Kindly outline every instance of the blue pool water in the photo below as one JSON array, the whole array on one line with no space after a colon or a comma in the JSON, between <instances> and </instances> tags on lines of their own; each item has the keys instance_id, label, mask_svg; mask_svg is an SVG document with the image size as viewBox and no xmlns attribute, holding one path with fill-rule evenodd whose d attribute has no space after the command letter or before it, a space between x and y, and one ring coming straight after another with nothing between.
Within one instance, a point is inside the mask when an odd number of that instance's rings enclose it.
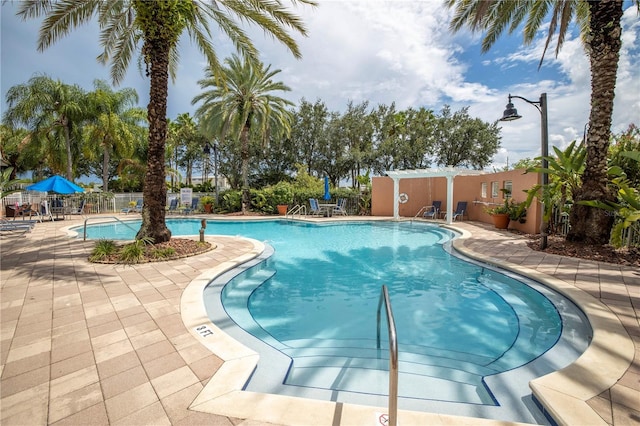
<instances>
[{"instance_id":1,"label":"blue pool water","mask_svg":"<svg viewBox=\"0 0 640 426\"><path fill-rule=\"evenodd\" d=\"M562 333L563 323L556 307L541 291L500 273L450 255L444 247L454 235L451 231L425 223L371 222L343 222L315 224L275 220L271 221L208 221L206 234L241 235L264 241L274 249L274 255L224 282L221 292L211 285L205 291L205 298L219 297L226 313L237 325L284 355L285 364L275 386L263 383L265 366L254 375L255 385L248 384L247 389L276 392L285 385L295 388L290 394L300 395L302 387L355 394L386 394L388 371L387 333L383 331L384 351L376 350L376 311L382 283L388 286L396 322L400 356L400 396L404 398L427 399L489 405L499 404L486 382L487 378L529 363L552 348ZM89 226L89 238L133 238L134 232L119 224ZM191 235L199 233L200 220L167 220L173 235ZM272 363L265 368L270 371L279 370Z\"/></svg>"}]
</instances>

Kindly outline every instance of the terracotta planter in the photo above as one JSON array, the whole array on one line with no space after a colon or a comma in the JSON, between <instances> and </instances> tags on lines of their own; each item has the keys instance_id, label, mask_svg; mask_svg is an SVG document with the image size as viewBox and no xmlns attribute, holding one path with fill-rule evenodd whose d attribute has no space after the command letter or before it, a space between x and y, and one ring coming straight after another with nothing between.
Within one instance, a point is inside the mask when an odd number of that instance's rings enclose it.
<instances>
[{"instance_id":1,"label":"terracotta planter","mask_svg":"<svg viewBox=\"0 0 640 426\"><path fill-rule=\"evenodd\" d=\"M281 215L286 215L287 211L288 205L277 205L278 214Z\"/></svg>"},{"instance_id":2,"label":"terracotta planter","mask_svg":"<svg viewBox=\"0 0 640 426\"><path fill-rule=\"evenodd\" d=\"M212 204L205 204L204 207L205 213L211 214L212 212L213 207Z\"/></svg>"},{"instance_id":3,"label":"terracotta planter","mask_svg":"<svg viewBox=\"0 0 640 426\"><path fill-rule=\"evenodd\" d=\"M507 229L510 221L509 215L507 214L494 214L492 215L494 226L498 229Z\"/></svg>"}]
</instances>

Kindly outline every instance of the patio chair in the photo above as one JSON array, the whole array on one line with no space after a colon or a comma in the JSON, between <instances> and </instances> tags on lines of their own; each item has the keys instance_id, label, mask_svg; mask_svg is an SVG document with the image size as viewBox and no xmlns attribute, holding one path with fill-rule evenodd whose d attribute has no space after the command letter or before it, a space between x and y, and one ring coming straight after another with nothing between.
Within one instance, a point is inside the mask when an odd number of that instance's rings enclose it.
<instances>
[{"instance_id":1,"label":"patio chair","mask_svg":"<svg viewBox=\"0 0 640 426\"><path fill-rule=\"evenodd\" d=\"M336 214L347 215L346 207L347 199L345 198L339 198L337 201L336 205L333 209L333 213Z\"/></svg>"},{"instance_id":2,"label":"patio chair","mask_svg":"<svg viewBox=\"0 0 640 426\"><path fill-rule=\"evenodd\" d=\"M427 208L428 209L424 212L423 217L428 218L435 219L438 217L441 207L441 201L433 201L431 206Z\"/></svg>"},{"instance_id":3,"label":"patio chair","mask_svg":"<svg viewBox=\"0 0 640 426\"><path fill-rule=\"evenodd\" d=\"M186 207L183 209L183 213L186 214L190 214L195 211L197 210L198 202L199 204L199 199L198 197L194 197L191 201L191 205L190 207Z\"/></svg>"},{"instance_id":4,"label":"patio chair","mask_svg":"<svg viewBox=\"0 0 640 426\"><path fill-rule=\"evenodd\" d=\"M464 218L464 212L466 211L467 207L467 202L461 201L457 203L457 205L456 209L453 213L453 214L452 220L455 221L458 217L461 220L465 219ZM446 216L445 214L445 218L446 220Z\"/></svg>"},{"instance_id":5,"label":"patio chair","mask_svg":"<svg viewBox=\"0 0 640 426\"><path fill-rule=\"evenodd\" d=\"M43 218L48 217L50 221L54 221L54 219L50 207L49 209L49 204L48 200L43 200L41 203L41 213L43 217Z\"/></svg>"},{"instance_id":6,"label":"patio chair","mask_svg":"<svg viewBox=\"0 0 640 426\"><path fill-rule=\"evenodd\" d=\"M143 204L143 199L138 199L135 206L130 208L125 208L121 210L121 212L126 214L133 213L140 213L142 212Z\"/></svg>"},{"instance_id":7,"label":"patio chair","mask_svg":"<svg viewBox=\"0 0 640 426\"><path fill-rule=\"evenodd\" d=\"M310 209L309 213L314 216L321 215L323 214L323 212L320 208L317 199L313 198L309 198L310 208Z\"/></svg>"},{"instance_id":8,"label":"patio chair","mask_svg":"<svg viewBox=\"0 0 640 426\"><path fill-rule=\"evenodd\" d=\"M84 213L84 209L86 202L86 200L82 199L78 208L70 208L67 214L76 215L78 214L81 215Z\"/></svg>"},{"instance_id":9,"label":"patio chair","mask_svg":"<svg viewBox=\"0 0 640 426\"><path fill-rule=\"evenodd\" d=\"M170 204L167 211L167 214L176 214L178 211L178 198L173 198L170 200Z\"/></svg>"}]
</instances>

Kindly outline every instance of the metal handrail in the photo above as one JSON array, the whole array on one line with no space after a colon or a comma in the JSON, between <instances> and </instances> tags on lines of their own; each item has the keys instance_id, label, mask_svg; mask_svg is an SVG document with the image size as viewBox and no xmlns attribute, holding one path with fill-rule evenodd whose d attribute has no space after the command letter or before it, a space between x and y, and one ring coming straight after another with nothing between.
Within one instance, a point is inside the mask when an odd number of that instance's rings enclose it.
<instances>
[{"instance_id":1,"label":"metal handrail","mask_svg":"<svg viewBox=\"0 0 640 426\"><path fill-rule=\"evenodd\" d=\"M83 241L86 241L86 236L87 222L92 219L104 219L109 218L114 219L118 222L119 222L125 226L126 226L137 233L137 230L129 225L118 218L114 216L102 216L98 217L92 217L86 218L84 222L83 235Z\"/></svg>"},{"instance_id":2,"label":"metal handrail","mask_svg":"<svg viewBox=\"0 0 640 426\"><path fill-rule=\"evenodd\" d=\"M422 207L421 207L419 211L418 211L414 217L415 218L416 218L428 208L432 206L424 206Z\"/></svg>"},{"instance_id":3,"label":"metal handrail","mask_svg":"<svg viewBox=\"0 0 640 426\"><path fill-rule=\"evenodd\" d=\"M381 308L384 301L388 326L389 342L389 393L388 410L389 419L388 426L397 426L397 411L398 389L398 348L395 322L392 310L389 296L387 286L383 284L377 309L377 348L379 351L381 347L380 338Z\"/></svg>"},{"instance_id":4,"label":"metal handrail","mask_svg":"<svg viewBox=\"0 0 640 426\"><path fill-rule=\"evenodd\" d=\"M291 215L293 217L294 217L296 213L300 215L305 215L306 217L306 206L304 205L297 205L293 207L286 213L285 218L287 218Z\"/></svg>"}]
</instances>

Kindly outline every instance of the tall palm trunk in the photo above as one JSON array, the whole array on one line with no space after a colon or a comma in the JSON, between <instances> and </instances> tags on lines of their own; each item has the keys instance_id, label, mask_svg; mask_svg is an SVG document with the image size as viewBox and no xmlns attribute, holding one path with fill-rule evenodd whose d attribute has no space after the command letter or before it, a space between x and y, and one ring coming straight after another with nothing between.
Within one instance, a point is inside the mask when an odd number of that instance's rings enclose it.
<instances>
[{"instance_id":1,"label":"tall palm trunk","mask_svg":"<svg viewBox=\"0 0 640 426\"><path fill-rule=\"evenodd\" d=\"M71 140L70 131L69 127L70 127L69 121L67 117L63 116L61 120L63 127L65 141L65 145L67 160L66 174L66 178L71 181L73 180L73 166L72 161Z\"/></svg>"},{"instance_id":2,"label":"tall palm trunk","mask_svg":"<svg viewBox=\"0 0 640 426\"><path fill-rule=\"evenodd\" d=\"M103 186L102 190L105 192L108 192L109 165L110 158L109 149L109 143L107 139L103 145L103 150L104 148L103 155L102 176Z\"/></svg>"},{"instance_id":3,"label":"tall palm trunk","mask_svg":"<svg viewBox=\"0 0 640 426\"><path fill-rule=\"evenodd\" d=\"M168 86L169 42L161 37L157 37L146 41L144 51L148 53L150 73L150 95L148 107L149 133L148 160L143 190L144 202L142 212L142 222L141 227L137 234L136 239L151 237L155 243L167 242L171 237L171 233L165 222L166 190L165 177L165 144L167 129L167 122L166 118Z\"/></svg>"},{"instance_id":4,"label":"tall palm trunk","mask_svg":"<svg viewBox=\"0 0 640 426\"><path fill-rule=\"evenodd\" d=\"M585 200L616 201L608 187L607 162L614 95L621 42L621 34L622 0L591 0L589 4L590 15L589 54L592 79L591 108L587 138L587 150L586 167L583 176L583 183L574 196L574 202L570 215L571 228L566 240L601 245L608 243L614 218L604 210L579 204L576 202Z\"/></svg>"}]
</instances>

